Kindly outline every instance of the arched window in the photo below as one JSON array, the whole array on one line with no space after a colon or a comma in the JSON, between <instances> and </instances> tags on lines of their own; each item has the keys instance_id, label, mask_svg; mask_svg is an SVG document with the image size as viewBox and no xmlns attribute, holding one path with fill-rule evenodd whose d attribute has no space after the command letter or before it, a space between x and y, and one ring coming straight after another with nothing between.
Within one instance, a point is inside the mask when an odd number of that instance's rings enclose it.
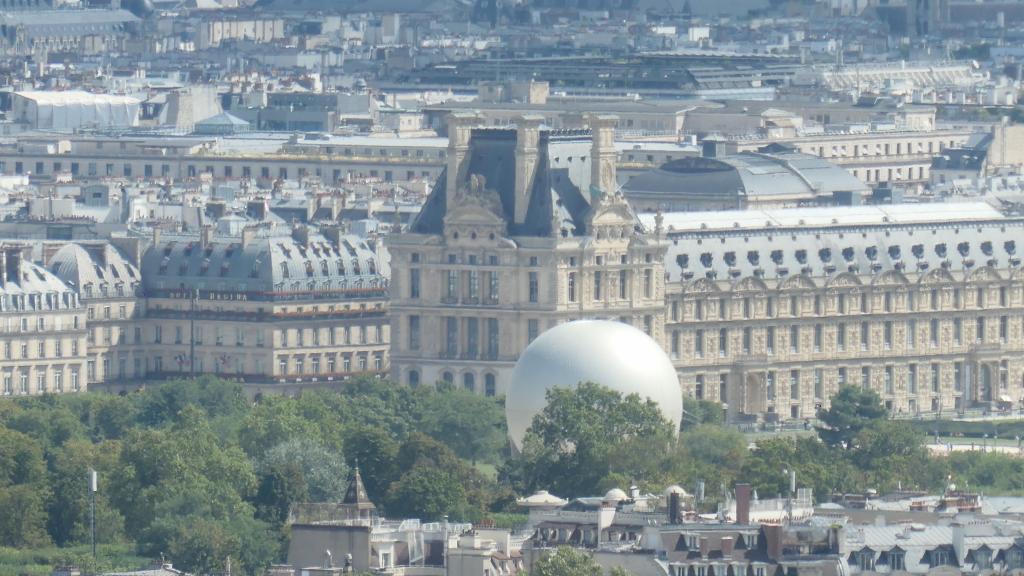
<instances>
[{"instance_id":1,"label":"arched window","mask_svg":"<svg viewBox=\"0 0 1024 576\"><path fill-rule=\"evenodd\" d=\"M463 384L465 389L469 391L475 391L475 376L472 372L468 372L463 375Z\"/></svg>"},{"instance_id":2,"label":"arched window","mask_svg":"<svg viewBox=\"0 0 1024 576\"><path fill-rule=\"evenodd\" d=\"M485 375L485 396L492 397L496 395L496 379L494 374L489 373Z\"/></svg>"},{"instance_id":3,"label":"arched window","mask_svg":"<svg viewBox=\"0 0 1024 576\"><path fill-rule=\"evenodd\" d=\"M451 384L454 382L454 377L452 373L448 371L447 371L443 373L442 378L444 382Z\"/></svg>"},{"instance_id":4,"label":"arched window","mask_svg":"<svg viewBox=\"0 0 1024 576\"><path fill-rule=\"evenodd\" d=\"M416 370L410 370L408 373L408 383L410 387L415 388L419 386L420 380L420 373Z\"/></svg>"}]
</instances>

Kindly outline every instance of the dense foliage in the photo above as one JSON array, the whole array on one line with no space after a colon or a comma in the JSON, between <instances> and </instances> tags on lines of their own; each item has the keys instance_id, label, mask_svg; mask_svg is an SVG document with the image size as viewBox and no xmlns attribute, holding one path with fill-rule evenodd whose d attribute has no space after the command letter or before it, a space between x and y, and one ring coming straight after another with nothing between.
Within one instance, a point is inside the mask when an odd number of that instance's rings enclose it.
<instances>
[{"instance_id":1,"label":"dense foliage","mask_svg":"<svg viewBox=\"0 0 1024 576\"><path fill-rule=\"evenodd\" d=\"M703 480L709 504L737 481L752 482L763 498L786 492L785 470L796 470L800 485L812 487L819 500L834 492L904 488L941 489L951 474L958 483L990 493L1024 493L1024 460L995 454L963 453L941 458L929 457L923 445L926 435L906 422L888 420L877 395L857 389L842 389L821 418L819 433L759 438L753 447L738 431L720 425L721 411L708 403L688 402L686 424L678 436L653 403L592 384L549 391L547 408L535 418L520 454L511 455L506 445L502 402L449 387L411 389L376 380L353 381L340 391L309 391L297 398L270 397L248 402L239 385L211 378L167 383L125 397L97 394L26 398L0 403L0 547L41 550L72 549L89 541L88 469L96 468L100 479L96 521L101 549L119 549L153 558L163 554L183 568L201 573L220 572L230 557L234 569L252 573L283 557L288 512L293 502L341 500L351 468L358 463L368 494L388 516L475 521L487 517L509 527L519 521L513 498L543 488L563 497L600 494L613 487L659 491L671 483L691 489ZM560 554L550 561L577 562ZM575 563L584 573L593 567Z\"/></svg>"},{"instance_id":2,"label":"dense foliage","mask_svg":"<svg viewBox=\"0 0 1024 576\"><path fill-rule=\"evenodd\" d=\"M371 380L354 382L342 392L306 392L300 398L268 397L255 404L246 400L239 385L210 378L172 382L126 396L90 395L28 398L0 403L0 546L23 548L78 545L89 542L88 469L98 470L97 535L99 543L133 543L140 554L153 558L164 554L178 565L198 572L221 571L230 556L233 566L251 573L282 556L289 506L298 501L337 501L343 497L350 468L358 461L370 495L386 514L435 520L446 514L469 521L481 518L504 493L469 463L473 461L497 464L503 452L505 435L502 402L456 389L410 390Z\"/></svg>"}]
</instances>

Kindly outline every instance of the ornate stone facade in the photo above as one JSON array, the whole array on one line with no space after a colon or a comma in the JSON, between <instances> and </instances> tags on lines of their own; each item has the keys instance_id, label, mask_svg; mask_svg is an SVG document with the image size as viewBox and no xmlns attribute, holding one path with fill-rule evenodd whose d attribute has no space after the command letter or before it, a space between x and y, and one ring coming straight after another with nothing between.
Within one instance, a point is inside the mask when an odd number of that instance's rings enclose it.
<instances>
[{"instance_id":1,"label":"ornate stone facade","mask_svg":"<svg viewBox=\"0 0 1024 576\"><path fill-rule=\"evenodd\" d=\"M1017 246L1024 233L1024 220L1004 218L991 209L974 205L955 205L931 214L918 206L892 207L858 215L856 225L833 218L843 212L820 210L792 211L792 222L777 221L787 211L719 214L718 224L672 220L668 235L673 243L668 255L670 278L667 289L666 348L678 366L683 394L726 403L731 420L812 418L843 383L872 387L894 414L947 414L972 408L1005 409L1024 407L1024 274ZM723 217L734 214L735 223Z\"/></svg>"},{"instance_id":2,"label":"ornate stone facade","mask_svg":"<svg viewBox=\"0 0 1024 576\"><path fill-rule=\"evenodd\" d=\"M474 116L462 114L451 119L447 173L408 232L388 238L392 267L390 303L392 332L391 361L393 380L414 386L445 380L488 395L503 394L519 354L539 333L562 322L582 318L612 318L632 323L660 340L664 321L664 243L641 230L624 198L615 189L615 152L612 140L613 118L589 118L592 130L542 130L538 118L523 117L515 130L475 128Z\"/></svg>"}]
</instances>

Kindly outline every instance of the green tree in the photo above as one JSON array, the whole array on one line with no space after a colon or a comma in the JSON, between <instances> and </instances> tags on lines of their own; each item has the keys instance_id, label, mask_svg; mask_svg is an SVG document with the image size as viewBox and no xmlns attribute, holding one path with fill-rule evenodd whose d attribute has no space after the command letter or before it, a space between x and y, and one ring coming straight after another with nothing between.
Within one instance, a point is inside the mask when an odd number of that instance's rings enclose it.
<instances>
[{"instance_id":1,"label":"green tree","mask_svg":"<svg viewBox=\"0 0 1024 576\"><path fill-rule=\"evenodd\" d=\"M348 467L339 451L329 449L312 439L302 438L287 441L268 450L256 466L257 475L269 474L287 465L295 465L301 472L309 500L315 502L327 502L340 501L344 496L347 487Z\"/></svg>"},{"instance_id":2,"label":"green tree","mask_svg":"<svg viewBox=\"0 0 1024 576\"><path fill-rule=\"evenodd\" d=\"M509 462L502 472L522 493L543 488L565 496L595 494L607 477L632 477L639 481L645 480L646 467L622 466L636 460L616 461L611 455L622 452L620 447L627 445L653 457L669 450L674 443L674 429L663 417L657 405L634 394L624 397L617 392L593 383L584 383L575 388L554 388L547 392L547 406L534 420L526 436L520 456Z\"/></svg>"},{"instance_id":3,"label":"green tree","mask_svg":"<svg viewBox=\"0 0 1024 576\"><path fill-rule=\"evenodd\" d=\"M494 398L489 398L466 390L454 389L449 391L440 391L427 395L423 401L419 427L421 431L446 444L459 456L474 463L480 460L496 461L506 441L505 419L502 403Z\"/></svg>"},{"instance_id":4,"label":"green tree","mask_svg":"<svg viewBox=\"0 0 1024 576\"><path fill-rule=\"evenodd\" d=\"M600 565L587 553L570 547L559 547L555 551L545 555L533 565L530 571L530 576L603 576L603 571Z\"/></svg>"},{"instance_id":5,"label":"green tree","mask_svg":"<svg viewBox=\"0 0 1024 576\"><path fill-rule=\"evenodd\" d=\"M698 426L702 424L723 424L725 420L725 411L720 403L708 400L684 397L683 404L683 419L680 427L684 430Z\"/></svg>"},{"instance_id":6,"label":"green tree","mask_svg":"<svg viewBox=\"0 0 1024 576\"><path fill-rule=\"evenodd\" d=\"M876 422L885 419L888 413L876 392L871 389L848 385L843 387L832 397L830 409L818 411L818 419L824 424L817 428L818 435L826 445L836 448L851 449L857 436L863 429Z\"/></svg>"},{"instance_id":7,"label":"green tree","mask_svg":"<svg viewBox=\"0 0 1024 576\"><path fill-rule=\"evenodd\" d=\"M369 498L376 500L382 499L386 493L390 484L397 478L398 470L395 463L400 445L383 429L366 426L358 426L348 430L345 438L346 452L349 466L359 466Z\"/></svg>"},{"instance_id":8,"label":"green tree","mask_svg":"<svg viewBox=\"0 0 1024 576\"><path fill-rule=\"evenodd\" d=\"M924 444L924 435L914 429L909 422L881 420L870 424L860 431L854 440L853 447L849 452L850 461L863 472L878 490L894 490L901 484L906 487L911 487L920 480L917 474L920 470L927 469L928 459Z\"/></svg>"},{"instance_id":9,"label":"green tree","mask_svg":"<svg viewBox=\"0 0 1024 576\"><path fill-rule=\"evenodd\" d=\"M51 452L49 478L52 494L48 508L48 531L55 543L61 546L88 542L90 538L90 497L87 471L94 469L98 471L99 489L96 499L96 518L97 540L100 544L123 541L124 533L124 518L110 501L109 480L120 473L120 443L116 441L106 441L94 444L86 440L76 439L69 442Z\"/></svg>"},{"instance_id":10,"label":"green tree","mask_svg":"<svg viewBox=\"0 0 1024 576\"><path fill-rule=\"evenodd\" d=\"M447 515L454 519L467 520L470 512L465 490L459 478L449 470L438 468L428 464L416 464L390 486L385 501L387 512L394 517L418 518L425 521L436 521Z\"/></svg>"},{"instance_id":11,"label":"green tree","mask_svg":"<svg viewBox=\"0 0 1024 576\"><path fill-rule=\"evenodd\" d=\"M46 531L46 502L49 492L45 476L45 464L40 443L23 433L0 427L0 546L21 547L42 545L50 541Z\"/></svg>"}]
</instances>

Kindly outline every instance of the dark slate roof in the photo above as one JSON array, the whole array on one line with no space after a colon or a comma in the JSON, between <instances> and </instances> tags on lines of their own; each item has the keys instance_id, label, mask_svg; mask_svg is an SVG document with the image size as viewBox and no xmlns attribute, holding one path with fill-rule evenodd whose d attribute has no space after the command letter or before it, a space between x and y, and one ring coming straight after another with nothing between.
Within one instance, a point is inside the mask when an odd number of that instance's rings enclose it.
<instances>
[{"instance_id":1,"label":"dark slate roof","mask_svg":"<svg viewBox=\"0 0 1024 576\"><path fill-rule=\"evenodd\" d=\"M216 237L204 246L196 236L165 239L149 248L142 259L142 274L146 293L158 293L163 290L190 289L255 293L331 292L358 289L383 288L388 284L378 269L375 254L360 237L344 236L338 246L320 238L303 244L288 236L268 236L257 238L243 246L238 238Z\"/></svg>"},{"instance_id":2,"label":"dark slate roof","mask_svg":"<svg viewBox=\"0 0 1024 576\"><path fill-rule=\"evenodd\" d=\"M538 150L538 160L525 221L514 224L515 157L516 131L509 129L476 129L472 134L466 174L483 176L489 189L494 189L498 194L503 212L500 216L508 223L510 236L550 236L553 219L557 219L561 227L572 235L583 234L584 220L589 208L591 136L588 130L542 130ZM411 227L412 233L439 234L443 232L443 220L447 210L447 167L441 174L433 190Z\"/></svg>"}]
</instances>

